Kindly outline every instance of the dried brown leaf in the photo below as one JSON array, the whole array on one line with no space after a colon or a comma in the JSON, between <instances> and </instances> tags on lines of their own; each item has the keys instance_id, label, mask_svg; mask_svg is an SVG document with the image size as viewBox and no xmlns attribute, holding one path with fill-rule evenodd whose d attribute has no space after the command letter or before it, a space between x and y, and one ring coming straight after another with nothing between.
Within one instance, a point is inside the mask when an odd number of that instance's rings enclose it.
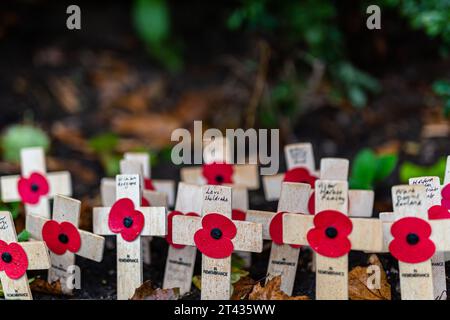
<instances>
[{"instance_id":1,"label":"dried brown leaf","mask_svg":"<svg viewBox=\"0 0 450 320\"><path fill-rule=\"evenodd\" d=\"M60 281L58 280L52 283L50 283L44 279L36 278L32 283L31 281L30 287L31 291L45 294L56 295L61 295L63 294Z\"/></svg>"},{"instance_id":2,"label":"dried brown leaf","mask_svg":"<svg viewBox=\"0 0 450 320\"><path fill-rule=\"evenodd\" d=\"M349 274L349 298L352 300L391 300L391 289L390 285L387 280L387 276L380 261L377 256L374 254L369 257L369 261L370 265L379 267L380 273L380 289L372 289L368 287L368 277L374 273L369 270L368 274L368 267L363 267L359 266L351 270Z\"/></svg>"},{"instance_id":3,"label":"dried brown leaf","mask_svg":"<svg viewBox=\"0 0 450 320\"><path fill-rule=\"evenodd\" d=\"M264 288L259 282L254 286L252 291L249 296L249 300L310 300L309 296L290 296L285 293L280 289L281 283L281 276L276 276L267 282Z\"/></svg>"},{"instance_id":4,"label":"dried brown leaf","mask_svg":"<svg viewBox=\"0 0 450 320\"><path fill-rule=\"evenodd\" d=\"M67 77L60 78L52 78L49 82L49 86L50 90L63 108L67 112L72 114L76 113L80 111L80 102L78 98L79 96L79 90L71 79Z\"/></svg>"},{"instance_id":5,"label":"dried brown leaf","mask_svg":"<svg viewBox=\"0 0 450 320\"><path fill-rule=\"evenodd\" d=\"M168 289L164 289L158 288L154 289L152 285L151 281L147 280L140 287L136 289L134 294L130 300L179 300L179 288Z\"/></svg>"},{"instance_id":6,"label":"dried brown leaf","mask_svg":"<svg viewBox=\"0 0 450 320\"><path fill-rule=\"evenodd\" d=\"M247 299L248 296L257 282L251 278L247 276L245 277L240 278L240 280L233 285L233 293L231 297L231 300L242 300Z\"/></svg>"}]
</instances>

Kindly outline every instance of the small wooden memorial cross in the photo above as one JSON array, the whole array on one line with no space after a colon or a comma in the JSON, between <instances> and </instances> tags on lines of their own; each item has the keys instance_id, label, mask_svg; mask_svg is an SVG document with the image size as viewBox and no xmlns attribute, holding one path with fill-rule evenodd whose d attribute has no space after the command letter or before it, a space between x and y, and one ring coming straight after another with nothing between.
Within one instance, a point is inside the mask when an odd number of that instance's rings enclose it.
<instances>
[{"instance_id":1,"label":"small wooden memorial cross","mask_svg":"<svg viewBox=\"0 0 450 320\"><path fill-rule=\"evenodd\" d=\"M4 295L6 299L31 300L32 297L26 272L28 270L41 270L50 268L50 258L45 243L41 241L34 241L18 243L16 232L13 220L10 212L2 211L0 213L0 278Z\"/></svg>"},{"instance_id":2,"label":"small wooden memorial cross","mask_svg":"<svg viewBox=\"0 0 450 320\"><path fill-rule=\"evenodd\" d=\"M72 278L74 270L70 270L75 264L75 255L98 262L102 261L104 246L104 238L92 233L78 229L80 217L81 202L72 198L56 195L54 200L52 220L41 217L30 213L26 218L26 229L30 232L32 239L43 240L50 251L51 265L48 275L48 282L52 283L59 280L64 294L72 295L73 286Z\"/></svg>"},{"instance_id":3,"label":"small wooden memorial cross","mask_svg":"<svg viewBox=\"0 0 450 320\"><path fill-rule=\"evenodd\" d=\"M141 242L141 236L165 236L167 233L166 211L165 207L141 207L142 190L141 187L141 176L134 174L116 175L116 194L117 200L112 207L94 208L93 221L94 229L94 233L104 235L116 235L117 243L117 299L123 300L131 298L135 291L143 282L143 270Z\"/></svg>"},{"instance_id":4,"label":"small wooden memorial cross","mask_svg":"<svg viewBox=\"0 0 450 320\"><path fill-rule=\"evenodd\" d=\"M203 161L204 163L202 167L186 167L181 169L180 174L182 182L201 185L237 185L245 187L251 190L257 190L259 187L258 165L254 164L239 164L235 165L231 164L235 160L230 156L232 155L230 142L225 138L217 138L212 141L206 141L203 154Z\"/></svg>"},{"instance_id":5,"label":"small wooden memorial cross","mask_svg":"<svg viewBox=\"0 0 450 320\"><path fill-rule=\"evenodd\" d=\"M248 189L246 187L235 185L231 185L232 189L232 220L246 221L247 212L249 207ZM251 267L251 252L245 251L238 251L234 253L243 260L244 267Z\"/></svg>"},{"instance_id":6,"label":"small wooden memorial cross","mask_svg":"<svg viewBox=\"0 0 450 320\"><path fill-rule=\"evenodd\" d=\"M197 247L174 244L172 240L173 224L173 218L178 215L201 216L202 194L201 186L179 182L178 187L177 196L175 206L175 210L168 215L168 234L166 237L169 247L164 276L163 288L180 288L180 295L190 291L191 287L192 279L196 257Z\"/></svg>"},{"instance_id":7,"label":"small wooden memorial cross","mask_svg":"<svg viewBox=\"0 0 450 320\"><path fill-rule=\"evenodd\" d=\"M262 252L262 225L245 221L231 221L232 207L232 192L230 186L202 186L202 217L196 217L181 215L174 216L172 224L173 230L172 237L175 244L195 246L202 252L202 281L201 300L229 300L231 293L231 255L233 251L241 251Z\"/></svg>"},{"instance_id":8,"label":"small wooden memorial cross","mask_svg":"<svg viewBox=\"0 0 450 320\"><path fill-rule=\"evenodd\" d=\"M283 241L288 244L299 245L309 245L316 253L316 300L348 300L348 254L350 250L358 250L376 252L381 251L383 244L382 223L379 219L351 218L347 217L348 203L348 185L346 181L330 180L317 180L315 186L316 215L287 214L283 216Z\"/></svg>"},{"instance_id":9,"label":"small wooden memorial cross","mask_svg":"<svg viewBox=\"0 0 450 320\"><path fill-rule=\"evenodd\" d=\"M25 148L21 150L21 175L8 176L4 176L0 178L2 201L9 202L22 201L25 205L26 214L32 213L46 218L50 218L50 207L49 200L57 194L68 196L72 195L71 178L70 173L66 171L50 173L46 173L46 168L45 157L43 148L37 147Z\"/></svg>"}]
</instances>

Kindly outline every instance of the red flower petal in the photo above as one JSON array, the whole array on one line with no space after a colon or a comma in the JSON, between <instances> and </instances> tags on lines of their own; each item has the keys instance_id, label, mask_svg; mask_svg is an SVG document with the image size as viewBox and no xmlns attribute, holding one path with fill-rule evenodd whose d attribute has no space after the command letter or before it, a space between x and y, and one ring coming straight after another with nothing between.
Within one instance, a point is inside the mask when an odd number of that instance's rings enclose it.
<instances>
[{"instance_id":1,"label":"red flower petal","mask_svg":"<svg viewBox=\"0 0 450 320\"><path fill-rule=\"evenodd\" d=\"M414 217L407 217L399 220L394 223L391 228L391 233L394 238L389 245L389 250L394 257L400 261L407 263L419 263L427 260L431 258L435 252L435 245L429 238L432 231L431 227L428 222L422 219ZM411 235L416 235L416 243L409 243L407 239Z\"/></svg>"},{"instance_id":2,"label":"red flower petal","mask_svg":"<svg viewBox=\"0 0 450 320\"><path fill-rule=\"evenodd\" d=\"M49 185L47 180L44 176L39 173L32 173L29 178L21 177L18 181L17 187L19 195L23 203L30 204L37 204L41 196L47 195L49 191Z\"/></svg>"},{"instance_id":3,"label":"red flower petal","mask_svg":"<svg viewBox=\"0 0 450 320\"><path fill-rule=\"evenodd\" d=\"M134 209L134 205L131 199L126 198L116 201L114 205L113 205L109 214L108 223L110 230L114 233L120 233L123 239L127 241L132 241L136 239L142 231L144 224L144 215L139 211ZM132 223L128 227L124 224L126 220Z\"/></svg>"},{"instance_id":4,"label":"red flower petal","mask_svg":"<svg viewBox=\"0 0 450 320\"><path fill-rule=\"evenodd\" d=\"M313 191L310 196L309 200L308 201L308 208L309 214L313 215L314 213L315 215L315 192Z\"/></svg>"},{"instance_id":5,"label":"red flower petal","mask_svg":"<svg viewBox=\"0 0 450 320\"><path fill-rule=\"evenodd\" d=\"M218 259L226 258L230 256L234 250L234 246L231 240L227 238L223 237L220 239L215 239L211 237L210 231L203 229L199 229L194 235L194 241L196 245L200 252L211 258Z\"/></svg>"},{"instance_id":6,"label":"red flower petal","mask_svg":"<svg viewBox=\"0 0 450 320\"><path fill-rule=\"evenodd\" d=\"M22 247L17 243L13 243L7 244L3 241L0 240L0 271L4 271L7 276L11 279L15 280L21 278L25 274L28 267L28 259L26 254ZM11 261L6 263L3 259L3 254L10 254Z\"/></svg>"},{"instance_id":7,"label":"red flower petal","mask_svg":"<svg viewBox=\"0 0 450 320\"><path fill-rule=\"evenodd\" d=\"M246 219L246 212L238 209L233 209L232 212L232 220L245 221Z\"/></svg>"},{"instance_id":8,"label":"red flower petal","mask_svg":"<svg viewBox=\"0 0 450 320\"><path fill-rule=\"evenodd\" d=\"M283 245L284 244L283 239L283 233L282 235L283 229L283 215L287 212L279 212L272 218L269 227L269 233L273 242L274 243L278 245ZM291 247L295 248L299 248L302 246L298 245L290 245Z\"/></svg>"},{"instance_id":9,"label":"red flower petal","mask_svg":"<svg viewBox=\"0 0 450 320\"><path fill-rule=\"evenodd\" d=\"M232 165L224 163L217 163L215 162L210 164L204 164L202 168L202 174L207 181L207 184L214 185L221 185L227 183L233 183L232 178L234 170Z\"/></svg>"},{"instance_id":10,"label":"red flower petal","mask_svg":"<svg viewBox=\"0 0 450 320\"><path fill-rule=\"evenodd\" d=\"M202 218L202 227L209 232L214 229L220 229L222 233L223 237L227 238L232 239L236 236L237 230L235 224L230 219L223 215L218 213L209 213Z\"/></svg>"},{"instance_id":11,"label":"red flower petal","mask_svg":"<svg viewBox=\"0 0 450 320\"><path fill-rule=\"evenodd\" d=\"M141 200L141 205L144 207L150 207L151 205L149 201L144 197L142 197Z\"/></svg>"},{"instance_id":12,"label":"red flower petal","mask_svg":"<svg viewBox=\"0 0 450 320\"><path fill-rule=\"evenodd\" d=\"M156 190L153 184L151 179L147 178L145 178L144 181L144 186L145 190L149 190L154 191Z\"/></svg>"},{"instance_id":13,"label":"red flower petal","mask_svg":"<svg viewBox=\"0 0 450 320\"><path fill-rule=\"evenodd\" d=\"M450 199L450 184L448 184L442 188L441 192L442 198L446 199Z\"/></svg>"},{"instance_id":14,"label":"red flower petal","mask_svg":"<svg viewBox=\"0 0 450 320\"><path fill-rule=\"evenodd\" d=\"M449 210L445 207L439 205L435 205L435 206L430 207L428 211L428 217L430 220L439 219L448 219L450 218L450 214Z\"/></svg>"},{"instance_id":15,"label":"red flower petal","mask_svg":"<svg viewBox=\"0 0 450 320\"><path fill-rule=\"evenodd\" d=\"M64 254L68 250L74 253L78 252L81 246L81 238L78 229L72 224L68 222L62 222L61 224L53 220L48 220L44 225L42 229L42 237L50 251L51 251L55 254L60 255ZM60 236L64 235L66 243L60 240Z\"/></svg>"},{"instance_id":16,"label":"red flower petal","mask_svg":"<svg viewBox=\"0 0 450 320\"><path fill-rule=\"evenodd\" d=\"M74 253L78 252L81 246L81 238L78 229L72 224L68 222L62 222L60 226L61 226L61 232L67 236L69 241L68 242L66 246L69 251L73 253Z\"/></svg>"},{"instance_id":17,"label":"red flower petal","mask_svg":"<svg viewBox=\"0 0 450 320\"><path fill-rule=\"evenodd\" d=\"M176 249L181 249L185 247L185 245L177 244L173 243L173 230L172 232L173 224L173 217L177 215L183 215L183 213L179 211L173 211L171 212L170 212L167 219L168 219L168 232L165 238L169 245ZM198 214L193 212L190 212L185 215L187 216L199 216Z\"/></svg>"},{"instance_id":18,"label":"red flower petal","mask_svg":"<svg viewBox=\"0 0 450 320\"><path fill-rule=\"evenodd\" d=\"M311 175L308 169L301 167L297 167L299 168L294 168L286 172L284 178L284 182L305 183L310 185L313 189L314 187L315 182L318 178L312 175Z\"/></svg>"},{"instance_id":19,"label":"red flower petal","mask_svg":"<svg viewBox=\"0 0 450 320\"><path fill-rule=\"evenodd\" d=\"M314 229L311 229L307 234L307 239L309 244L313 250L322 255L328 257L339 257L347 254L351 249L351 243L348 237L352 230L352 222L348 217L340 212L333 210L325 210L316 214L314 218ZM330 237L329 232L335 233Z\"/></svg>"}]
</instances>

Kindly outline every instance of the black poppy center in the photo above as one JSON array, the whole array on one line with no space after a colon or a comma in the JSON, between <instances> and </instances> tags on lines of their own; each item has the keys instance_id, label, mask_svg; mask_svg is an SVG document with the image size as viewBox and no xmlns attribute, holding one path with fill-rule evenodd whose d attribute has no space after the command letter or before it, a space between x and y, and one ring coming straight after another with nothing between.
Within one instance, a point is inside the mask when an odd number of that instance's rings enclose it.
<instances>
[{"instance_id":1,"label":"black poppy center","mask_svg":"<svg viewBox=\"0 0 450 320\"><path fill-rule=\"evenodd\" d=\"M412 245L416 245L419 241L420 239L418 235L413 233L411 233L407 235L406 240L408 244Z\"/></svg>"},{"instance_id":2,"label":"black poppy center","mask_svg":"<svg viewBox=\"0 0 450 320\"><path fill-rule=\"evenodd\" d=\"M338 232L336 228L332 227L328 227L325 231L325 233L327 237L332 239L336 237L338 234Z\"/></svg>"},{"instance_id":3,"label":"black poppy center","mask_svg":"<svg viewBox=\"0 0 450 320\"><path fill-rule=\"evenodd\" d=\"M37 192L39 189L39 185L35 184L37 183L32 183L34 184L31 184L31 191L33 192Z\"/></svg>"},{"instance_id":4,"label":"black poppy center","mask_svg":"<svg viewBox=\"0 0 450 320\"><path fill-rule=\"evenodd\" d=\"M12 261L12 257L10 253L8 252L4 252L3 254L2 252L1 259L6 263L10 263Z\"/></svg>"},{"instance_id":5,"label":"black poppy center","mask_svg":"<svg viewBox=\"0 0 450 320\"><path fill-rule=\"evenodd\" d=\"M224 181L224 177L221 175L216 175L215 179L217 183L222 184Z\"/></svg>"},{"instance_id":6,"label":"black poppy center","mask_svg":"<svg viewBox=\"0 0 450 320\"><path fill-rule=\"evenodd\" d=\"M222 231L220 229L216 228L215 228L211 230L211 234L212 238L216 239L217 240L221 238L222 236Z\"/></svg>"},{"instance_id":7,"label":"black poppy center","mask_svg":"<svg viewBox=\"0 0 450 320\"><path fill-rule=\"evenodd\" d=\"M123 225L127 228L130 228L133 224L133 219L130 217L125 217L123 221Z\"/></svg>"},{"instance_id":8,"label":"black poppy center","mask_svg":"<svg viewBox=\"0 0 450 320\"><path fill-rule=\"evenodd\" d=\"M61 243L66 244L69 242L69 238L66 234L62 233L60 235L59 233L58 239Z\"/></svg>"}]
</instances>

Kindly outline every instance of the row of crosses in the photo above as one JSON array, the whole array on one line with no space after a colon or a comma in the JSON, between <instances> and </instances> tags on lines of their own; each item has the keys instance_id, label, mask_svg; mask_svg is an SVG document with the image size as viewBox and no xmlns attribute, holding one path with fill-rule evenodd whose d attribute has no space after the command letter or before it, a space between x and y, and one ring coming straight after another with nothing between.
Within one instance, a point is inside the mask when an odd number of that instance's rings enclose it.
<instances>
[{"instance_id":1,"label":"row of crosses","mask_svg":"<svg viewBox=\"0 0 450 320\"><path fill-rule=\"evenodd\" d=\"M71 178L68 172L47 173L44 153L41 148L28 148L21 151L21 175L1 177L1 197L4 202L22 201L26 210L26 229L30 232L32 241L18 243L13 219L9 212L0 212L0 277L6 299L32 299L26 274L27 270L48 269L48 282L60 281L63 293L70 295L73 289L70 269L78 256L98 262L102 261L106 236L115 236L117 256L117 299L129 299L143 282L143 263L150 263L150 237L165 237L169 245L163 283L164 288L179 288L182 294L190 291L197 250L202 254L202 299L229 299L231 295L231 254L239 254L250 264L251 252L258 253L263 250L263 240L271 241L271 249L267 272L267 280L281 275L281 289L291 296L295 280L301 246L313 251L316 280L316 299L348 299L348 255L351 250L370 252L390 252L399 262L401 299L434 299L445 294L445 252L450 250L449 190L445 188L450 182L450 156L443 189L438 177L422 177L411 179L410 184L392 187L393 212L382 212L379 219L370 218L373 207L373 191L348 190L349 163L346 159L328 158L322 159L319 170L315 170L311 144L293 144L285 148L288 172L262 179L267 200L278 200L277 212L249 210L247 189L258 189L257 165L232 165L226 149L217 149L217 145L211 144L205 148L214 151L205 155L205 166L182 169L181 175L184 181L179 183L175 197L175 182L167 180L151 180L149 155L141 153L126 153L120 165L121 173L114 179L103 178L101 186L103 206L93 209L93 233L79 229L81 202L71 198ZM174 211L167 210L174 205Z\"/></svg>"}]
</instances>

